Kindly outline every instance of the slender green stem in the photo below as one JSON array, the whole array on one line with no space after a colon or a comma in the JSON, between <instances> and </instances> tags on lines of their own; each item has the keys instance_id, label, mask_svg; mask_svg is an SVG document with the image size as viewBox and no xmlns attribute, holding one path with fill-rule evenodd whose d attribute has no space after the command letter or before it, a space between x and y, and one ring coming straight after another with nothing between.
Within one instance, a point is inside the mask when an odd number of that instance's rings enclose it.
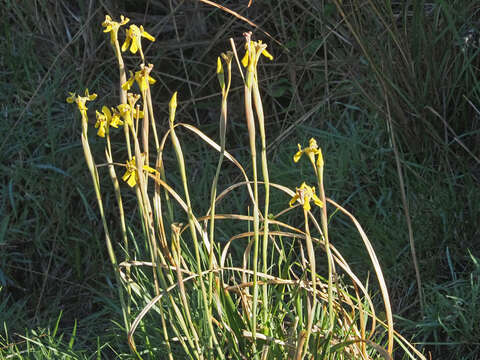
<instances>
[{"instance_id":1,"label":"slender green stem","mask_svg":"<svg viewBox=\"0 0 480 360\"><path fill-rule=\"evenodd\" d=\"M117 288L122 310L125 327L127 330L129 327L127 312L128 313L122 289L122 283L120 275L120 271L115 253L113 248L105 215L103 205L103 201L101 196L98 172L89 146L87 134L88 128L88 119L82 115L82 129L81 140L85 158L93 181L95 192L104 230L107 249L111 263L113 267L118 289Z\"/></svg>"},{"instance_id":2,"label":"slender green stem","mask_svg":"<svg viewBox=\"0 0 480 360\"><path fill-rule=\"evenodd\" d=\"M304 209L305 228L306 240L307 253L309 259L312 282L313 295L311 307L308 311L307 328L306 337L304 346L304 350L302 358L308 351L308 347L309 341L312 331L313 324L315 316L317 302L316 285L316 262L314 249L312 239L310 233L308 218L308 211Z\"/></svg>"},{"instance_id":3,"label":"slender green stem","mask_svg":"<svg viewBox=\"0 0 480 360\"><path fill-rule=\"evenodd\" d=\"M333 296L333 279L334 275L333 262L333 258L330 247L329 243L328 228L327 206L323 179L323 154L322 157L322 162L319 167L315 166L315 172L317 176L318 185L320 194L320 199L323 204L321 211L321 217L322 229L326 252L327 256L328 276L328 300L329 322L329 332L333 331L334 323Z\"/></svg>"},{"instance_id":4,"label":"slender green stem","mask_svg":"<svg viewBox=\"0 0 480 360\"><path fill-rule=\"evenodd\" d=\"M269 219L268 215L269 213L270 186L266 147L266 138L263 107L258 84L257 72L255 70L255 78L252 86L254 103L258 121L261 141L261 153L262 171L264 182L265 193L263 234L262 245L262 255L263 273L267 275L268 267L267 257L268 253ZM268 304L268 284L266 283L262 286L263 294L262 298L263 304L263 320L264 326L268 324L269 305Z\"/></svg>"},{"instance_id":5,"label":"slender green stem","mask_svg":"<svg viewBox=\"0 0 480 360\"><path fill-rule=\"evenodd\" d=\"M253 347L254 357L257 359L258 355L256 352L256 337L258 297L258 287L257 280L259 229L258 187L257 167L256 158L255 128L252 104L252 87L254 80L254 76L253 63L247 70L245 88L244 87L245 97L245 108L250 147L253 176L254 186L254 207L253 211L254 225L254 243L253 266L253 294L252 317L252 324L251 322L252 331Z\"/></svg>"}]
</instances>

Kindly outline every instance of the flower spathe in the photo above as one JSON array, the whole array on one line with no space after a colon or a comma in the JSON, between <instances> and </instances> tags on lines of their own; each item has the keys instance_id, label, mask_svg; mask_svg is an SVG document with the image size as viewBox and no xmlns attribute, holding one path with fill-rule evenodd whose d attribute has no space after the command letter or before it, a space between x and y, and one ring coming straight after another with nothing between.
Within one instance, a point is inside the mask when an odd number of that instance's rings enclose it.
<instances>
[{"instance_id":1,"label":"flower spathe","mask_svg":"<svg viewBox=\"0 0 480 360\"><path fill-rule=\"evenodd\" d=\"M133 156L132 159L127 161L126 164L126 171L122 178L123 181L127 182L127 184L131 187L133 187L137 184L138 180L138 175L136 163L135 156ZM148 172L150 173L154 173L157 171L156 170L146 165L143 165L143 170Z\"/></svg>"},{"instance_id":2,"label":"flower spathe","mask_svg":"<svg viewBox=\"0 0 480 360\"><path fill-rule=\"evenodd\" d=\"M169 116L171 124L173 124L174 119L177 106L177 91L175 91L171 98L170 102L169 103Z\"/></svg>"},{"instance_id":3,"label":"flower spathe","mask_svg":"<svg viewBox=\"0 0 480 360\"><path fill-rule=\"evenodd\" d=\"M296 188L296 192L290 201L288 206L293 206L296 201L298 201L302 204L305 211L309 211L311 208L310 201L313 200L314 204L320 207L324 207L324 204L318 197L315 192L315 187L311 187L304 182L303 182L299 188Z\"/></svg>"}]
</instances>

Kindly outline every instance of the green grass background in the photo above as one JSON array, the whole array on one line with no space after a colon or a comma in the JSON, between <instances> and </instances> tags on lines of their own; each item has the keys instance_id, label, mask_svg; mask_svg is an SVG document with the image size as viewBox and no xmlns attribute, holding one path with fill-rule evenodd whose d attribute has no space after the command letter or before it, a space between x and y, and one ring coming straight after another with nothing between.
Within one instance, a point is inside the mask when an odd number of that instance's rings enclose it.
<instances>
[{"instance_id":1,"label":"green grass background","mask_svg":"<svg viewBox=\"0 0 480 360\"><path fill-rule=\"evenodd\" d=\"M267 43L276 60L261 67L271 167L271 180L294 187L309 177L309 169L291 166L297 143L305 144L314 136L323 150L326 161L325 179L327 195L354 212L372 241L386 277L393 304L397 329L436 359L477 359L480 354L479 276L480 272L480 141L479 22L480 7L473 1L419 1L413 2L345 1L338 8L333 1L282 1L254 0L250 9L245 2L227 1L221 3L260 25L253 35ZM69 92L88 88L100 95L96 107L117 96L115 59L100 26L106 12L117 18L123 13L158 38L146 51L147 60L155 65L153 75L158 81L153 96L160 128L167 128L167 103L174 90L180 91L179 119L195 124L215 139L220 99L215 76L215 61L219 53L228 49L228 37L233 37L239 47L243 31L253 30L250 25L219 10L193 1L134 1L0 0L0 289L0 358L39 359L132 358L118 324L121 320L113 276L104 245L103 232L80 143L80 123L74 109L64 102ZM414 271L386 107L387 100L399 151L425 298L424 314L420 312ZM336 230L330 241L340 249L355 271L366 275L370 267L366 255L351 226L332 216L331 221ZM241 81L236 75L230 99L227 149L240 158L247 158L247 139L240 97ZM198 185L197 205L207 200L216 158L200 144L187 142L189 166ZM289 199L272 198L272 207L283 208ZM226 171L221 180L226 185L239 175ZM93 151L102 158L102 145L92 137ZM227 206L242 206L245 199L239 198ZM280 46L261 30L270 33ZM105 194L112 194L107 185Z\"/></svg>"}]
</instances>

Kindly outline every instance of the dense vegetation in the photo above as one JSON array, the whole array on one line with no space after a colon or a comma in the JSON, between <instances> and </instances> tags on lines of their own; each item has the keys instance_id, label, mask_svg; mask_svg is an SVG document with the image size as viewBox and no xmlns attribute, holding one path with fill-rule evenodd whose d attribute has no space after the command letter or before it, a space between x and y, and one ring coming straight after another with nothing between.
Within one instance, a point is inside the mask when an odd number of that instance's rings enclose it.
<instances>
[{"instance_id":1,"label":"dense vegetation","mask_svg":"<svg viewBox=\"0 0 480 360\"><path fill-rule=\"evenodd\" d=\"M278 1L254 0L251 6L234 1L221 3L257 24L257 29L233 15L198 2L130 1L24 1L0 0L0 98L1 110L0 167L0 358L132 358L124 333L114 274L106 250L102 225L80 142L81 125L76 110L64 102L70 91L92 88L106 100L118 97L116 61L100 25L107 12L118 19L121 13L148 29L158 39L144 48L147 59L156 66L152 73L158 82L152 93L159 129L168 130L168 101L175 90L183 97L176 114L184 122L194 124L214 139L217 135L220 97L215 73L217 56L228 48L232 36L240 47L243 32L251 30L267 44L276 61L259 64L269 147L271 180L295 188L301 179L314 179L308 166L292 166L292 154L314 136L325 154L325 186L328 196L353 212L372 241L388 284L397 329L427 355L444 359L475 359L480 357L478 300L479 294L480 145L479 26L477 20L480 8L474 1L389 2L377 1ZM336 230L330 240L342 253L356 273L366 276L371 269L367 254L355 233L354 227L335 215L329 221ZM240 77L234 73L226 148L240 159L248 159L248 141L241 98L243 89ZM188 161L197 190L206 197L192 199L196 206L207 203L217 160L200 143L186 141ZM114 193L106 181L103 188L107 216L115 230ZM226 168L219 185L236 182L237 172ZM93 155L103 158L103 142L91 137ZM282 209L289 199L271 199L273 209ZM242 206L247 199L241 195L227 206ZM135 209L134 197L125 200L126 206ZM419 277L424 297L418 296ZM120 228L111 238L122 238ZM377 291L374 281L368 286Z\"/></svg>"}]
</instances>

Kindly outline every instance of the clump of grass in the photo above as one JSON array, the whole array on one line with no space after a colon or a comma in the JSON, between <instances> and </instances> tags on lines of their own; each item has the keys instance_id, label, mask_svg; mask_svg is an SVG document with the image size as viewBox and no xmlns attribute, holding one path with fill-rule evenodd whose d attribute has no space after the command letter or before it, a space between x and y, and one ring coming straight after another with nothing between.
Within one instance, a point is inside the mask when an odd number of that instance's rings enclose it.
<instances>
[{"instance_id":1,"label":"clump of grass","mask_svg":"<svg viewBox=\"0 0 480 360\"><path fill-rule=\"evenodd\" d=\"M111 221L106 217L99 167L90 150L87 104L98 96L86 90L84 95L71 94L67 101L76 103L82 118L82 146L94 187L103 225L108 253L115 275L125 328L131 350L139 356L165 350L170 360L182 354L191 358L295 358L392 358L395 342L411 358L425 358L394 330L389 295L375 251L360 224L350 212L326 196L323 173L325 164L322 152L313 138L293 156L296 163L304 154L310 161L319 191L303 182L295 191L269 180L265 119L257 66L262 55L273 60L262 41L252 41L250 32L245 34L245 55L240 63L235 44L217 60L217 73L222 95L220 107L220 145L196 127L185 123L176 123L177 93L173 94L169 104L169 129L161 138L158 134L150 86L157 81L150 75L154 65L146 62L141 39L156 40L141 26L129 24L124 43L120 47L119 30L130 22L123 17L117 22L107 15L102 25L109 34L119 68L119 104L113 107L104 106L96 114L97 135L105 139L105 164L115 193L121 239L111 239ZM369 255L381 293L385 323L379 319L366 285L353 272L347 262L329 240L329 209L344 215L353 223ZM181 139L184 131L206 144L220 154L205 214L193 206L192 198L201 196L192 185ZM244 96L243 101L248 132L251 176L227 150L226 135L228 128L228 98L235 60L243 80ZM248 193L249 203L244 211L219 214L223 201L240 189ZM234 164L244 180L229 185L220 192L218 185L225 159ZM141 229L131 227L124 206L125 191L135 191ZM122 126L125 143L125 158L115 159L112 140L116 128ZM140 64L132 71L127 71L122 52L128 51L140 55ZM270 196L291 199L289 205L271 214ZM167 143L171 143L171 150L176 160L177 170L165 166L164 158L168 152ZM317 265L325 252L326 276L319 273ZM293 226L288 215L299 212L301 227ZM121 185L117 174L118 168L124 171L122 179L131 187L126 189ZM180 178L180 183L169 182L170 172ZM140 94L130 92L135 82ZM233 244L242 251L239 255L232 251ZM230 231L237 226L243 227L243 232ZM312 206L311 201L321 210L319 215ZM261 177L256 164L259 159L261 164ZM260 139L260 156L256 151Z\"/></svg>"}]
</instances>

